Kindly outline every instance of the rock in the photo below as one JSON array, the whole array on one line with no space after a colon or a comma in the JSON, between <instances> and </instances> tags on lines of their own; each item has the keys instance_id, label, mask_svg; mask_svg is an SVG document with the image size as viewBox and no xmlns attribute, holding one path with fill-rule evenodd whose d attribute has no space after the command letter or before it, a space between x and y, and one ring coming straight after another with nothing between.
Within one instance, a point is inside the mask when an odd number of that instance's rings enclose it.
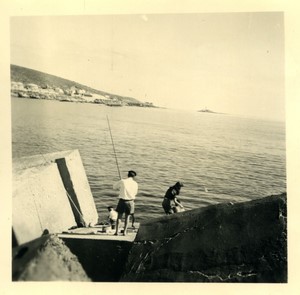
<instances>
[{"instance_id":1,"label":"rock","mask_svg":"<svg viewBox=\"0 0 300 295\"><path fill-rule=\"evenodd\" d=\"M121 280L125 282L248 282L262 282L266 283L287 282L287 249L286 194L272 196L248 202L231 204L219 204L154 219L142 225L129 255L125 270Z\"/></svg>"},{"instance_id":2,"label":"rock","mask_svg":"<svg viewBox=\"0 0 300 295\"><path fill-rule=\"evenodd\" d=\"M13 272L12 277L13 281L91 281L83 269L77 258L64 243L64 242L55 235L47 235L40 238L13 249Z\"/></svg>"}]
</instances>

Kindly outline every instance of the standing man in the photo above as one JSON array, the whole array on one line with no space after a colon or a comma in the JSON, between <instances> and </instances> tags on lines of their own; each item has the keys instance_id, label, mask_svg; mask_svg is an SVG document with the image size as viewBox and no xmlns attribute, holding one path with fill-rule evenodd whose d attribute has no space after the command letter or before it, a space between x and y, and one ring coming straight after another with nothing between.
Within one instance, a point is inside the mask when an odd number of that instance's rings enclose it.
<instances>
[{"instance_id":1,"label":"standing man","mask_svg":"<svg viewBox=\"0 0 300 295\"><path fill-rule=\"evenodd\" d=\"M116 226L116 231L114 235L118 235L119 223L119 221L122 217L124 212L125 214L125 220L124 233L122 234L126 235L127 233L127 229L130 215L134 215L134 202L136 195L138 191L138 185L136 181L134 179L137 175L135 171L130 170L129 172L128 170L128 178L120 180L113 185L114 190L115 189L119 189L119 201L116 210L118 212L118 216Z\"/></svg>"}]
</instances>

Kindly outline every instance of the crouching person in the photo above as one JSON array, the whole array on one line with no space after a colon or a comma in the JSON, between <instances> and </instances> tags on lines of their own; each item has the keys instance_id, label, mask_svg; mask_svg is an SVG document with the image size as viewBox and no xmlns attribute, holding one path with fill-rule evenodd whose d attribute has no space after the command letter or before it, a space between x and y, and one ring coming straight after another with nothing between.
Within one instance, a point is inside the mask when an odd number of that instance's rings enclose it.
<instances>
[{"instance_id":1,"label":"crouching person","mask_svg":"<svg viewBox=\"0 0 300 295\"><path fill-rule=\"evenodd\" d=\"M109 211L108 220L110 226L112 230L115 230L116 226L117 218L118 218L118 214L114 209L112 206L108 206L110 207L107 207L108 211Z\"/></svg>"}]
</instances>

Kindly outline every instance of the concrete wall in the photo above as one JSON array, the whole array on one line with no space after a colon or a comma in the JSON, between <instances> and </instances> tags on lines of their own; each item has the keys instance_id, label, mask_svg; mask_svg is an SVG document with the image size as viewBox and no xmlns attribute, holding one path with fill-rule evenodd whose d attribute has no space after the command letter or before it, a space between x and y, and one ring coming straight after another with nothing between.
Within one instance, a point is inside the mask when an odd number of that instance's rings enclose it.
<instances>
[{"instance_id":1,"label":"concrete wall","mask_svg":"<svg viewBox=\"0 0 300 295\"><path fill-rule=\"evenodd\" d=\"M98 215L78 150L57 153L14 159L13 164L13 204L12 209L14 238L17 245L27 242L41 236L46 229L50 233L59 233L73 226L78 226L79 222L86 224L95 224L98 220ZM68 196L66 191L70 192ZM74 204L76 204L76 211Z\"/></svg>"},{"instance_id":2,"label":"concrete wall","mask_svg":"<svg viewBox=\"0 0 300 295\"><path fill-rule=\"evenodd\" d=\"M273 196L249 202L230 204L219 204L154 219L141 225L128 259L125 272L121 280L129 282L273 282L287 282L287 253L286 194L278 196Z\"/></svg>"},{"instance_id":3,"label":"concrete wall","mask_svg":"<svg viewBox=\"0 0 300 295\"><path fill-rule=\"evenodd\" d=\"M73 254L75 254L89 278L95 282L118 282L124 270L129 251L132 246L132 242L116 240L106 240L94 239L90 236L88 236L84 239L79 239L73 236L62 238L64 242L69 248Z\"/></svg>"}]
</instances>

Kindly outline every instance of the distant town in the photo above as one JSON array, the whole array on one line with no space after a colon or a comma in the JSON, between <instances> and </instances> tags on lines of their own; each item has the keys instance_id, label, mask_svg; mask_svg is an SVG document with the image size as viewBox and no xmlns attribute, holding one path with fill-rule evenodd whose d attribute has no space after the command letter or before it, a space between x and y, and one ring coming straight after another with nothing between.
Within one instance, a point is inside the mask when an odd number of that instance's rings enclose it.
<instances>
[{"instance_id":1,"label":"distant town","mask_svg":"<svg viewBox=\"0 0 300 295\"><path fill-rule=\"evenodd\" d=\"M103 95L89 92L76 86L65 89L60 88L47 85L40 86L36 84L32 83L25 84L21 82L11 81L11 95L22 98L41 99L56 100L68 102L87 103L103 104L109 106L127 106L150 107L156 107L150 102L143 102L128 100L125 98L116 97L112 95L107 94Z\"/></svg>"},{"instance_id":2,"label":"distant town","mask_svg":"<svg viewBox=\"0 0 300 295\"><path fill-rule=\"evenodd\" d=\"M11 65L11 95L17 97L23 98L55 100L66 102L89 103L101 104L109 106L125 106L148 107L156 107L150 102L142 102L135 98L110 93L99 90L80 84L76 82L52 75L35 70L15 65Z\"/></svg>"}]
</instances>

